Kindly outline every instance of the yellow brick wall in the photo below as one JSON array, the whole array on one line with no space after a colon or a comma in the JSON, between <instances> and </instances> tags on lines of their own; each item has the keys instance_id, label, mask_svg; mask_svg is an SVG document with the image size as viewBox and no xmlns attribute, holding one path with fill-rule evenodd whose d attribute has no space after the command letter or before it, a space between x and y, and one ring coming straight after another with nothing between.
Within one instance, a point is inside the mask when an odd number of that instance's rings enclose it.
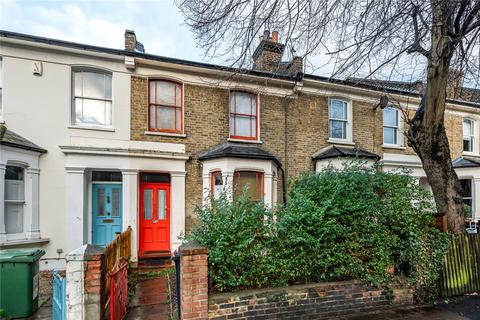
<instances>
[{"instance_id":1,"label":"yellow brick wall","mask_svg":"<svg viewBox=\"0 0 480 320\"><path fill-rule=\"evenodd\" d=\"M191 155L191 159L186 162L186 232L190 231L195 219L194 209L202 203L202 168L197 158L199 153L207 150L219 144L227 142L228 131L229 91L221 88L184 84L184 131L187 137L175 137L144 135L147 128L147 111L148 79L132 75L131 102L131 140L177 143L185 144L187 153ZM282 163L288 179L298 176L301 172L313 170L312 155L319 150L330 145L328 138L328 97L308 94L299 94L297 98L275 96L262 94L259 98L260 104L260 138L262 142L259 146L275 155ZM409 146L404 150L382 148L383 139L382 118L382 110L378 108L374 109L374 104L358 101L352 101L353 127L353 141L362 148L382 156L384 152L404 154L416 154ZM453 159L462 153L462 117L446 115L445 123L452 152ZM282 200L282 176L278 178L278 202Z\"/></svg>"}]
</instances>

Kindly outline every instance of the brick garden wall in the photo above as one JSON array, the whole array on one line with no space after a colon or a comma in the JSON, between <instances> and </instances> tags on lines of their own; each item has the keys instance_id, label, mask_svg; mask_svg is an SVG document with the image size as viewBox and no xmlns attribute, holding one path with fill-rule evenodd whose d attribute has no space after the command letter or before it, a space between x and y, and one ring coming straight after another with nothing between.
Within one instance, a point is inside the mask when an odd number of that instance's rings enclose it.
<instances>
[{"instance_id":1,"label":"brick garden wall","mask_svg":"<svg viewBox=\"0 0 480 320\"><path fill-rule=\"evenodd\" d=\"M412 292L407 289L396 289L392 290L382 289L366 286L357 281L347 281L343 282L319 283L279 288L241 291L232 293L217 294L209 296L209 306L208 319L215 319L327 319L335 316L348 315L381 309L392 304L399 305L412 303Z\"/></svg>"}]
</instances>

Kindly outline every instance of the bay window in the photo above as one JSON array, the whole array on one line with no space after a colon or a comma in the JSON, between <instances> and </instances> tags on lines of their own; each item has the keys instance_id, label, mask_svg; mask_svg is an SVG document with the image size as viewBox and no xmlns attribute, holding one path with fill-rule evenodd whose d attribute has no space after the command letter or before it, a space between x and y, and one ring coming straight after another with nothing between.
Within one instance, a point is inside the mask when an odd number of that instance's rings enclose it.
<instances>
[{"instance_id":1,"label":"bay window","mask_svg":"<svg viewBox=\"0 0 480 320\"><path fill-rule=\"evenodd\" d=\"M8 165L7 164L5 174L5 228L7 234L19 234L24 233L24 216L25 194L25 188L24 169L21 167Z\"/></svg>"},{"instance_id":2,"label":"bay window","mask_svg":"<svg viewBox=\"0 0 480 320\"><path fill-rule=\"evenodd\" d=\"M230 132L230 138L236 139L257 140L258 138L258 100L256 95L251 93L239 91L232 91L230 95L230 118L229 122Z\"/></svg>"},{"instance_id":3,"label":"bay window","mask_svg":"<svg viewBox=\"0 0 480 320\"><path fill-rule=\"evenodd\" d=\"M463 151L468 152L473 152L474 150L474 121L470 119L466 118L464 119L463 120Z\"/></svg>"},{"instance_id":4,"label":"bay window","mask_svg":"<svg viewBox=\"0 0 480 320\"><path fill-rule=\"evenodd\" d=\"M234 190L234 197L239 197L242 193L246 193L247 197L254 201L263 201L263 193L264 185L263 183L264 177L263 173L259 172L249 171L236 171L233 178Z\"/></svg>"},{"instance_id":5,"label":"bay window","mask_svg":"<svg viewBox=\"0 0 480 320\"><path fill-rule=\"evenodd\" d=\"M340 99L329 99L329 107L328 111L329 119L329 138L333 139L346 140L351 140L350 125L350 106L348 102Z\"/></svg>"},{"instance_id":6,"label":"bay window","mask_svg":"<svg viewBox=\"0 0 480 320\"><path fill-rule=\"evenodd\" d=\"M388 107L383 110L383 144L388 145L395 145L400 146L401 144L400 119L399 114L399 110L391 107Z\"/></svg>"},{"instance_id":7,"label":"bay window","mask_svg":"<svg viewBox=\"0 0 480 320\"><path fill-rule=\"evenodd\" d=\"M72 124L76 125L99 126L109 127L112 126L112 74L104 71L85 69L87 70L73 70L73 97Z\"/></svg>"},{"instance_id":8,"label":"bay window","mask_svg":"<svg viewBox=\"0 0 480 320\"><path fill-rule=\"evenodd\" d=\"M149 85L149 103L148 122L149 130L170 133L183 133L183 99L182 84L170 81L160 80L150 80Z\"/></svg>"}]
</instances>

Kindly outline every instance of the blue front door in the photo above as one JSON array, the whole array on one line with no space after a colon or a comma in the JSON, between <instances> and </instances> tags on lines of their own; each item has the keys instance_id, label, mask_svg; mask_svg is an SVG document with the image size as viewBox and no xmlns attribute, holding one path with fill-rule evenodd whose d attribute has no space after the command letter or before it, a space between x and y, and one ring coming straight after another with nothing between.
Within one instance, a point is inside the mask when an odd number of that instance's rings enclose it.
<instances>
[{"instance_id":1,"label":"blue front door","mask_svg":"<svg viewBox=\"0 0 480 320\"><path fill-rule=\"evenodd\" d=\"M115 233L122 231L122 184L94 183L92 189L92 242L96 245L105 246L115 238Z\"/></svg>"}]
</instances>

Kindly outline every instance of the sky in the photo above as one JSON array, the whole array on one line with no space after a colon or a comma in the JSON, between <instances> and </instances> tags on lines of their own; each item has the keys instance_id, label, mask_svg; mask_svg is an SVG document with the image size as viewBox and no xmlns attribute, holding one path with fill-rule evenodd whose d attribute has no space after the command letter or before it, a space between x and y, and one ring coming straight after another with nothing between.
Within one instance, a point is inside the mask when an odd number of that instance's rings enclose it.
<instances>
[{"instance_id":1,"label":"sky","mask_svg":"<svg viewBox=\"0 0 480 320\"><path fill-rule=\"evenodd\" d=\"M0 29L86 44L119 49L124 49L124 35L125 29L130 29L135 31L137 38L144 46L147 53L175 58L226 65L226 61L206 59L202 50L196 47L192 32L184 23L183 17L173 0L0 0ZM323 66L319 69L306 71L320 75L330 76L334 65L329 63L326 55L310 57L307 66ZM389 76L396 80L411 81L419 79L419 74L413 71L403 75ZM407 67L417 68L407 62Z\"/></svg>"},{"instance_id":2,"label":"sky","mask_svg":"<svg viewBox=\"0 0 480 320\"><path fill-rule=\"evenodd\" d=\"M125 28L134 30L137 36L137 40L143 43L147 53L197 61L205 61L202 50L196 48L192 34L183 23L183 18L172 0L123 0L113 1L109 0L85 1L73 0L69 1L61 0L0 0L0 29L40 36L111 48L123 49Z\"/></svg>"}]
</instances>

